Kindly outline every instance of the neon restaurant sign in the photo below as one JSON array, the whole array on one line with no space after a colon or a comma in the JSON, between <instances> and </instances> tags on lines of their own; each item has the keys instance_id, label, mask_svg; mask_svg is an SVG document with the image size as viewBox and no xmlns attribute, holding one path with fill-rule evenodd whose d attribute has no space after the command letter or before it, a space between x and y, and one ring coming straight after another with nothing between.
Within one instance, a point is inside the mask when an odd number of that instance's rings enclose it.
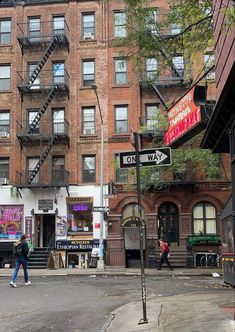
<instances>
[{"instance_id":1,"label":"neon restaurant sign","mask_svg":"<svg viewBox=\"0 0 235 332\"><path fill-rule=\"evenodd\" d=\"M195 86L186 93L186 94L171 107L168 112L169 127L167 132L164 138L165 144L174 148L178 147L197 134L205 128L208 120L206 116L205 102L206 96L206 87L202 86Z\"/></svg>"}]
</instances>

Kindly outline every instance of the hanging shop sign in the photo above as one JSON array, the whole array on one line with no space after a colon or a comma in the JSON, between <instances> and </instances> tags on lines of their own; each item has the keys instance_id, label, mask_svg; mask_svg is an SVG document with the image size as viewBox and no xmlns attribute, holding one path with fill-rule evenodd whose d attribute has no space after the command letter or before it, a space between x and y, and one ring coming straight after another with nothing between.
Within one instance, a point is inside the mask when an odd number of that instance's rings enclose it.
<instances>
[{"instance_id":1,"label":"hanging shop sign","mask_svg":"<svg viewBox=\"0 0 235 332\"><path fill-rule=\"evenodd\" d=\"M24 210L23 206L15 205L0 205L0 240L14 240L19 239L22 233L23 223L23 214Z\"/></svg>"},{"instance_id":2,"label":"hanging shop sign","mask_svg":"<svg viewBox=\"0 0 235 332\"><path fill-rule=\"evenodd\" d=\"M188 236L188 243L191 245L208 244L221 244L221 236L219 235L195 235L191 236Z\"/></svg>"},{"instance_id":3,"label":"hanging shop sign","mask_svg":"<svg viewBox=\"0 0 235 332\"><path fill-rule=\"evenodd\" d=\"M200 86L195 86L191 89L179 100L168 110L168 114L169 128L164 138L165 144L174 148L178 147L197 134L205 128L208 121L208 117L206 115L206 108L205 104L206 94L206 87Z\"/></svg>"}]
</instances>

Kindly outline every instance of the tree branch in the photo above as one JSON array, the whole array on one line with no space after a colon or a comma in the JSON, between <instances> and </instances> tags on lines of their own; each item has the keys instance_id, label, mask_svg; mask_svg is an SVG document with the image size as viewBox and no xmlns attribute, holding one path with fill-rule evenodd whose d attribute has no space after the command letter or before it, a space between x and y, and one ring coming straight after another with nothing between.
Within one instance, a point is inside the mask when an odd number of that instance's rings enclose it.
<instances>
[{"instance_id":1,"label":"tree branch","mask_svg":"<svg viewBox=\"0 0 235 332\"><path fill-rule=\"evenodd\" d=\"M214 16L210 15L208 16L207 16L198 21L193 23L186 28L181 32L177 34L170 36L163 37L164 40L168 40L177 38L184 34L189 30L190 30L195 26L199 25L200 24L206 20L208 19L212 19L212 17ZM235 0L232 0L234 1L235 1Z\"/></svg>"}]
</instances>

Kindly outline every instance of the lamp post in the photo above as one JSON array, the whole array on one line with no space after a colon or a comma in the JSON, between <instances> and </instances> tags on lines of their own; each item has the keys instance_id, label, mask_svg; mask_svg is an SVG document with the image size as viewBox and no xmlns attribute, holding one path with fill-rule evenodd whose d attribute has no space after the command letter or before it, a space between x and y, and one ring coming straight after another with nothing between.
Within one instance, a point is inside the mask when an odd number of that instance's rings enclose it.
<instances>
[{"instance_id":1,"label":"lamp post","mask_svg":"<svg viewBox=\"0 0 235 332\"><path fill-rule=\"evenodd\" d=\"M101 137L100 156L100 208L101 206L100 215L100 226L99 247L99 259L97 265L97 269L102 270L104 270L104 266L103 247L103 232L104 226L103 228L104 216L104 210L102 210L102 207L104 207L104 196L103 192L104 180L104 125L103 118L100 105L99 98L97 91L97 86L96 84L92 84L91 86L96 96L97 101L98 105L100 120Z\"/></svg>"}]
</instances>

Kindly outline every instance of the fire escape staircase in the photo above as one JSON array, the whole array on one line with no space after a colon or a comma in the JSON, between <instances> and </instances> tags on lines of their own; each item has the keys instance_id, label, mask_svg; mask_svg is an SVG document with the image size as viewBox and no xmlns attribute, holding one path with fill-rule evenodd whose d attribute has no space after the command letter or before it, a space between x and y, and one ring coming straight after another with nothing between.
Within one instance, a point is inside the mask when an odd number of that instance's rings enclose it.
<instances>
[{"instance_id":1,"label":"fire escape staircase","mask_svg":"<svg viewBox=\"0 0 235 332\"><path fill-rule=\"evenodd\" d=\"M168 109L167 105L156 84L151 84L152 87L165 109L168 110ZM184 79L184 78L180 72L177 68L174 63L172 63L172 67L176 75L179 79L181 81L185 80ZM166 51L162 48L160 50L161 55L168 60L169 56ZM163 36L161 35L159 31L158 31L157 35L158 36L154 35L153 36L154 39L159 38L163 40L164 40Z\"/></svg>"},{"instance_id":2,"label":"fire escape staircase","mask_svg":"<svg viewBox=\"0 0 235 332\"><path fill-rule=\"evenodd\" d=\"M52 137L50 141L44 150L37 164L33 170L32 171L30 175L28 180L28 184L32 184L31 183L35 177L39 170L41 166L47 157L52 148L55 143L55 142L58 138L55 136L53 137Z\"/></svg>"},{"instance_id":3,"label":"fire escape staircase","mask_svg":"<svg viewBox=\"0 0 235 332\"><path fill-rule=\"evenodd\" d=\"M36 66L32 72L29 78L28 83L30 85L32 85L38 76L43 67L48 59L50 55L55 47L57 43L57 40L55 35L49 44L41 59Z\"/></svg>"},{"instance_id":4,"label":"fire escape staircase","mask_svg":"<svg viewBox=\"0 0 235 332\"><path fill-rule=\"evenodd\" d=\"M32 72L28 80L28 85L33 85L33 84L40 73L42 69L49 57L56 45L60 43L57 36L54 36L47 47L41 59L36 66ZM40 121L42 116L45 112L48 106L58 90L59 90L59 86L55 84L51 88L48 94L40 106L38 112L30 125L29 130L29 134L33 133L35 128L36 128ZM37 174L41 166L44 162L51 150L56 141L60 139L57 135L53 135L44 150L40 157L38 162L35 167L31 172L27 182L30 185Z\"/></svg>"},{"instance_id":5,"label":"fire escape staircase","mask_svg":"<svg viewBox=\"0 0 235 332\"><path fill-rule=\"evenodd\" d=\"M58 90L58 86L56 85L54 85L51 89L49 93L45 99L42 103L40 107L38 112L34 118L31 124L30 123L29 133L33 133L35 128L36 128L39 123L42 116L45 112L48 106Z\"/></svg>"}]
</instances>

